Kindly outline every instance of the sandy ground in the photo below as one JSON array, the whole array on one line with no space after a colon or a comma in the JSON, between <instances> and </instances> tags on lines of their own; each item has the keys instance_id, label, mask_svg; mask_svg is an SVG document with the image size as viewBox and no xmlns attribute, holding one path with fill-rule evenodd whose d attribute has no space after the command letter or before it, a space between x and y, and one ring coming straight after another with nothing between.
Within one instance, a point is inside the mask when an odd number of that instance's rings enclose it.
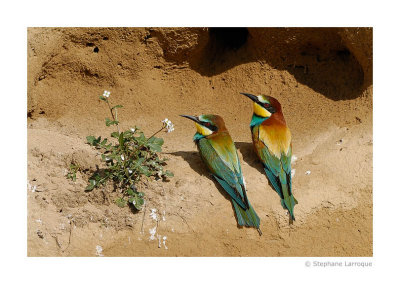
<instances>
[{"instance_id":1,"label":"sandy ground","mask_svg":"<svg viewBox=\"0 0 400 284\"><path fill-rule=\"evenodd\" d=\"M367 30L250 29L246 40L239 46L238 34L233 43L214 30L202 29L84 29L29 28L28 33L28 176L27 186L28 226L28 256L334 256L372 256L372 65L372 43ZM139 190L146 193L146 208L137 214L129 208L119 208L114 202L118 195L111 185L88 193L84 192L89 174L101 163L96 151L85 143L87 135L108 135L111 131L104 124L108 109L98 98L105 90L111 90L111 102L125 106L120 112L121 128L128 128L138 124L149 136L161 127L161 119L168 118L175 124L175 132L159 134L165 141L162 156L168 158L167 168L176 174L168 182L149 180L139 183ZM249 126L252 110L250 101L237 93L242 92L271 95L279 99L293 137L293 152L297 159L292 166L296 171L293 180L294 193L299 203L295 208L296 220L291 226L276 193L272 190L252 149ZM212 113L222 115L238 149L247 186L249 198L261 219L262 237L254 229L237 227L231 203L208 174L192 141L195 130L193 123L177 115L182 114L197 114ZM65 175L71 162L79 163L87 173L78 173L76 183L66 179ZM154 240L150 239L150 230L155 228ZM155 216L149 213L156 210Z\"/></svg>"}]
</instances>

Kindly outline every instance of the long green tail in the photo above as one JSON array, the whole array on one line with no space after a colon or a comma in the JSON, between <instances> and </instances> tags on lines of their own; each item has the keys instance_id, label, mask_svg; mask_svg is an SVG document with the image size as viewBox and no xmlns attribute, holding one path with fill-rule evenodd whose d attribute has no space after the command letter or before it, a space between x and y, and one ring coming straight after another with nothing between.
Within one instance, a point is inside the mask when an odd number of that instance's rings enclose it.
<instances>
[{"instance_id":1,"label":"long green tail","mask_svg":"<svg viewBox=\"0 0 400 284\"><path fill-rule=\"evenodd\" d=\"M259 227L260 225L260 219L251 205L250 206L247 210L245 210L238 205L235 200L232 199L236 215L238 220L238 224L241 226L253 227L257 228L258 231L261 236L263 234L262 233Z\"/></svg>"},{"instance_id":2,"label":"long green tail","mask_svg":"<svg viewBox=\"0 0 400 284\"><path fill-rule=\"evenodd\" d=\"M298 203L297 201L291 193L291 181L289 178L289 185L288 183L287 174L281 167L281 170L279 174L279 179L281 187L281 191L283 196L281 196L281 202L282 206L288 210L292 220L295 220L294 213L294 206Z\"/></svg>"},{"instance_id":3,"label":"long green tail","mask_svg":"<svg viewBox=\"0 0 400 284\"><path fill-rule=\"evenodd\" d=\"M285 198L283 199L281 199L281 203L282 207L288 209L289 213L290 214L292 219L295 220L294 213L294 206L299 203L297 201L292 194L289 196L285 196Z\"/></svg>"}]
</instances>

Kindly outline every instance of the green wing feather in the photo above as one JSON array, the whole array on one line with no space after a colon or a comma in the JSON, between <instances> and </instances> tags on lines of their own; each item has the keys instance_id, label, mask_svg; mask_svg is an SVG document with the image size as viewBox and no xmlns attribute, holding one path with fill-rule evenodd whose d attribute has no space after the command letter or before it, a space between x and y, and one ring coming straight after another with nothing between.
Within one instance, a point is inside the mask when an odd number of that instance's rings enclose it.
<instances>
[{"instance_id":1,"label":"green wing feather","mask_svg":"<svg viewBox=\"0 0 400 284\"><path fill-rule=\"evenodd\" d=\"M247 198L243 181L242 173L240 164L236 149L232 140L229 135L222 133L218 139L209 139L205 138L197 140L197 144L201 157L214 177L229 195L232 199L236 215L238 220L238 224L242 226L251 226L259 228L260 220Z\"/></svg>"},{"instance_id":2,"label":"green wing feather","mask_svg":"<svg viewBox=\"0 0 400 284\"><path fill-rule=\"evenodd\" d=\"M218 155L229 168L234 172L239 183L243 188L243 179L241 167L239 159L236 148L233 141L228 133L221 133L213 138L207 140L215 151L216 151Z\"/></svg>"},{"instance_id":3,"label":"green wing feather","mask_svg":"<svg viewBox=\"0 0 400 284\"><path fill-rule=\"evenodd\" d=\"M268 178L276 192L278 193L281 199L281 203L284 208L288 210L294 221L294 207L297 202L292 193L291 172L291 160L292 152L291 145L287 153L281 153L281 157L279 158L272 153L270 151L268 147L262 139L260 139L263 143L265 147L261 151L261 158L264 165L264 169Z\"/></svg>"},{"instance_id":4,"label":"green wing feather","mask_svg":"<svg viewBox=\"0 0 400 284\"><path fill-rule=\"evenodd\" d=\"M227 192L243 209L247 208L245 201L243 192L241 182L238 178L238 174L235 172L235 168L226 151L220 155L212 145L210 140L205 138L198 141L198 146L200 154L203 160L212 174L225 182L229 186L225 186L221 184Z\"/></svg>"}]
</instances>

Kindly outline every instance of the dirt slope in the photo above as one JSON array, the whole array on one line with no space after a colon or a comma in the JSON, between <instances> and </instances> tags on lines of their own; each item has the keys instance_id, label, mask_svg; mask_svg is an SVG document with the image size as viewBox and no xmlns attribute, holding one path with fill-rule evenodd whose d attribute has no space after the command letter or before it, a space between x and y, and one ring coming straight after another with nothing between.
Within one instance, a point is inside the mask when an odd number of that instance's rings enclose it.
<instances>
[{"instance_id":1,"label":"dirt slope","mask_svg":"<svg viewBox=\"0 0 400 284\"><path fill-rule=\"evenodd\" d=\"M28 256L345 256L372 256L372 29L241 29L228 32L214 29L84 28L29 28L28 33L28 186L27 194L28 217ZM108 115L106 105L97 99L105 89L111 91L111 101L125 106L120 112L121 128L139 125L148 136L158 130L162 119L169 118L175 125L175 132L159 134L166 140L163 155L169 159L167 167L176 175L168 182L146 180L138 186L146 193L147 203L144 211L135 214L128 208L120 208L113 203L118 194L111 186L88 193L84 192L88 175L78 174L76 183L66 179L65 175L71 161L77 162L90 173L101 162L95 151L85 144L86 135L109 135L110 131L104 125L104 118ZM272 190L252 149L249 125L252 109L250 101L237 93L244 91L275 96L280 101L293 137L293 152L297 159L292 166L296 171L293 180L294 193L299 202L295 209L297 221L291 226L276 193ZM239 151L250 200L261 219L262 237L253 229L237 227L231 203L207 173L192 141L195 130L193 123L177 115L182 114L197 114L212 113L222 115ZM150 231L154 227L156 232L152 240ZM149 214L156 209L156 217Z\"/></svg>"}]
</instances>

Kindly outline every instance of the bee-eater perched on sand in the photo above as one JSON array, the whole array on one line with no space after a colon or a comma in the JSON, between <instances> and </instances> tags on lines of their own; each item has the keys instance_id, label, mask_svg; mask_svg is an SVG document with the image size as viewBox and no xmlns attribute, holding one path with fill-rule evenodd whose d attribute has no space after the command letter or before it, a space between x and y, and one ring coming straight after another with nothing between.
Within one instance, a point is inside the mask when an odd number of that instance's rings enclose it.
<instances>
[{"instance_id":1,"label":"bee-eater perched on sand","mask_svg":"<svg viewBox=\"0 0 400 284\"><path fill-rule=\"evenodd\" d=\"M263 234L259 228L260 220L253 208L248 200L244 183L239 159L236 148L222 118L217 115L201 115L197 117L186 115L180 115L183 117L194 120L197 131L193 138L198 148L201 157L212 175L229 195L232 199L239 226L256 227L260 235Z\"/></svg>"},{"instance_id":2,"label":"bee-eater perched on sand","mask_svg":"<svg viewBox=\"0 0 400 284\"><path fill-rule=\"evenodd\" d=\"M252 134L253 145L257 155L262 162L266 174L275 191L279 194L283 208L288 210L290 215L290 223L295 220L294 213L294 207L297 202L292 193L291 172L291 158L292 154L291 135L290 131L286 124L280 103L273 97L261 95L257 96L246 93L241 93L249 98L254 102L253 105L254 110L250 126Z\"/></svg>"}]
</instances>

